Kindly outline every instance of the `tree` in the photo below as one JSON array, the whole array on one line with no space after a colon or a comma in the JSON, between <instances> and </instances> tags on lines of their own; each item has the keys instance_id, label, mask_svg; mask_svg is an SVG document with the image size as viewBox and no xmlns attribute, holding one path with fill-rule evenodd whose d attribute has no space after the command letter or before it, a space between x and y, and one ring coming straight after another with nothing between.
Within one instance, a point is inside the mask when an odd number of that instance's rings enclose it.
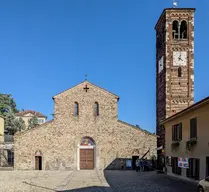
<instances>
[{"instance_id":1,"label":"tree","mask_svg":"<svg viewBox=\"0 0 209 192\"><path fill-rule=\"evenodd\" d=\"M26 126L24 120L20 117L21 118L16 118L15 120L15 124L17 131L25 130Z\"/></svg>"},{"instance_id":2,"label":"tree","mask_svg":"<svg viewBox=\"0 0 209 192\"><path fill-rule=\"evenodd\" d=\"M38 122L38 117L37 116L33 116L30 120L29 118L28 124L29 122L28 129L30 129L35 127L40 124Z\"/></svg>"},{"instance_id":3,"label":"tree","mask_svg":"<svg viewBox=\"0 0 209 192\"><path fill-rule=\"evenodd\" d=\"M14 114L10 111L8 111L5 116L5 131L9 133L10 135L14 135L17 131L21 131L21 130L25 129L26 125L25 127L25 123L23 119L21 118L16 118Z\"/></svg>"},{"instance_id":4,"label":"tree","mask_svg":"<svg viewBox=\"0 0 209 192\"><path fill-rule=\"evenodd\" d=\"M18 111L16 107L16 103L12 97L12 95L10 94L0 94L0 115L5 116L6 116L6 112L7 114L10 110L13 113L17 113Z\"/></svg>"},{"instance_id":5,"label":"tree","mask_svg":"<svg viewBox=\"0 0 209 192\"><path fill-rule=\"evenodd\" d=\"M14 114L10 111L8 111L5 115L5 131L7 131L10 135L14 135L17 131L15 120L15 118Z\"/></svg>"},{"instance_id":6,"label":"tree","mask_svg":"<svg viewBox=\"0 0 209 192\"><path fill-rule=\"evenodd\" d=\"M13 135L18 131L20 131L26 128L25 123L23 119L21 118L16 118L14 114L18 112L18 110L16 107L16 103L14 99L11 94L0 94L0 115L4 116L5 120L5 132L7 132L11 135Z\"/></svg>"}]
</instances>

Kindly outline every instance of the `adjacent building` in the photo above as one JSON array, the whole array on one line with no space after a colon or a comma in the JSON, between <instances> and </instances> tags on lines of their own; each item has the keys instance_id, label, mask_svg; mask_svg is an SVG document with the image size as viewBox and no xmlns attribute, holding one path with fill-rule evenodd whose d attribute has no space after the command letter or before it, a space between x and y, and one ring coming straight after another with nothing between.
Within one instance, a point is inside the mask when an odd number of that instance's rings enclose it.
<instances>
[{"instance_id":1,"label":"adjacent building","mask_svg":"<svg viewBox=\"0 0 209 192\"><path fill-rule=\"evenodd\" d=\"M14 163L14 150L13 152L14 146L14 137L13 135L9 135L5 129L4 122L4 118L0 116L0 167L13 167ZM16 113L16 118L18 118L22 117L26 125L26 129L28 129L28 122L33 116L37 116L38 120L38 123L41 124L45 123L47 117L41 113L30 110L26 110L18 113Z\"/></svg>"},{"instance_id":2,"label":"adjacent building","mask_svg":"<svg viewBox=\"0 0 209 192\"><path fill-rule=\"evenodd\" d=\"M29 125L29 121L32 117L36 116L38 119L38 123L41 124L45 123L47 119L47 116L43 115L42 113L31 110L24 110L22 111L17 113L14 115L18 118L20 117L24 120L26 127L27 130Z\"/></svg>"},{"instance_id":3,"label":"adjacent building","mask_svg":"<svg viewBox=\"0 0 209 192\"><path fill-rule=\"evenodd\" d=\"M46 123L29 130L17 133L15 137L14 165L15 169L28 170L38 169L51 170L68 170L72 169L76 170L85 169L120 169L123 163L124 168L130 168L134 166L136 159L144 157L150 159L156 157L156 148L157 136L136 126L131 125L118 119L118 105L119 97L116 95L100 87L93 84L88 81L85 81L72 88L60 93L53 97L54 105L54 119Z\"/></svg>"},{"instance_id":4,"label":"adjacent building","mask_svg":"<svg viewBox=\"0 0 209 192\"><path fill-rule=\"evenodd\" d=\"M165 146L166 162L167 174L174 174L185 177L193 179L198 180L202 179L209 175L209 97L206 98L179 112L163 121L162 125L163 124L165 128ZM180 168L178 165L178 159L184 159L185 162L189 162L188 168Z\"/></svg>"},{"instance_id":5,"label":"adjacent building","mask_svg":"<svg viewBox=\"0 0 209 192\"><path fill-rule=\"evenodd\" d=\"M6 167L11 166L12 168L13 164L13 137L9 135L7 135L5 134L4 117L1 117L0 115L0 167Z\"/></svg>"},{"instance_id":6,"label":"adjacent building","mask_svg":"<svg viewBox=\"0 0 209 192\"><path fill-rule=\"evenodd\" d=\"M4 142L4 118L0 116L0 144Z\"/></svg>"}]
</instances>

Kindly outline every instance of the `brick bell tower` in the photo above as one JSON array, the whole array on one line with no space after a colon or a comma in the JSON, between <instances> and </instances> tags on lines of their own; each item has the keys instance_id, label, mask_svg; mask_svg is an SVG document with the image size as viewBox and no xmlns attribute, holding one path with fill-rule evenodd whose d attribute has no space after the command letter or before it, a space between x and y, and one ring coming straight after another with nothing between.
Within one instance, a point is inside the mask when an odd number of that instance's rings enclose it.
<instances>
[{"instance_id":1,"label":"brick bell tower","mask_svg":"<svg viewBox=\"0 0 209 192\"><path fill-rule=\"evenodd\" d=\"M165 147L165 132L164 128L160 124L161 121L188 107L194 103L194 16L195 8L169 8L164 10L159 19L155 27L156 33L156 132L159 137L157 141L158 153L158 167L160 168L164 167L164 156L163 151Z\"/></svg>"}]
</instances>

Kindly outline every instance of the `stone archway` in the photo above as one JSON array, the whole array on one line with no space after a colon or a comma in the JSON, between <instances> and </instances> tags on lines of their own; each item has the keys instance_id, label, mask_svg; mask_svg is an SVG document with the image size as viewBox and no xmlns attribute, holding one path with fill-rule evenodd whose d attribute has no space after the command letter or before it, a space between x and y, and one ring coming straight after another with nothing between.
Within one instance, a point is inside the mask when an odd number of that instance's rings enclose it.
<instances>
[{"instance_id":1,"label":"stone archway","mask_svg":"<svg viewBox=\"0 0 209 192\"><path fill-rule=\"evenodd\" d=\"M78 151L78 170L86 170L93 169L95 168L96 156L96 145L94 140L90 137L83 137L80 143L79 142Z\"/></svg>"},{"instance_id":2,"label":"stone archway","mask_svg":"<svg viewBox=\"0 0 209 192\"><path fill-rule=\"evenodd\" d=\"M136 161L139 157L140 156L139 152L140 154L139 149L134 149L132 152L132 169L136 169L136 164L135 166L136 163Z\"/></svg>"}]
</instances>

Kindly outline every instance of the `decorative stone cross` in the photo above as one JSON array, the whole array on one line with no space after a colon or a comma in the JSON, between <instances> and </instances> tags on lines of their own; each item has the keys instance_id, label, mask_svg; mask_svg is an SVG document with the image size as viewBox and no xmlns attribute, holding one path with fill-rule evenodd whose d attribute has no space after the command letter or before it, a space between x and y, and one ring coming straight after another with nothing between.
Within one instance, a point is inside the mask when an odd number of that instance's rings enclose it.
<instances>
[{"instance_id":1,"label":"decorative stone cross","mask_svg":"<svg viewBox=\"0 0 209 192\"><path fill-rule=\"evenodd\" d=\"M89 88L88 86L87 88L87 83L83 89L87 92Z\"/></svg>"}]
</instances>

